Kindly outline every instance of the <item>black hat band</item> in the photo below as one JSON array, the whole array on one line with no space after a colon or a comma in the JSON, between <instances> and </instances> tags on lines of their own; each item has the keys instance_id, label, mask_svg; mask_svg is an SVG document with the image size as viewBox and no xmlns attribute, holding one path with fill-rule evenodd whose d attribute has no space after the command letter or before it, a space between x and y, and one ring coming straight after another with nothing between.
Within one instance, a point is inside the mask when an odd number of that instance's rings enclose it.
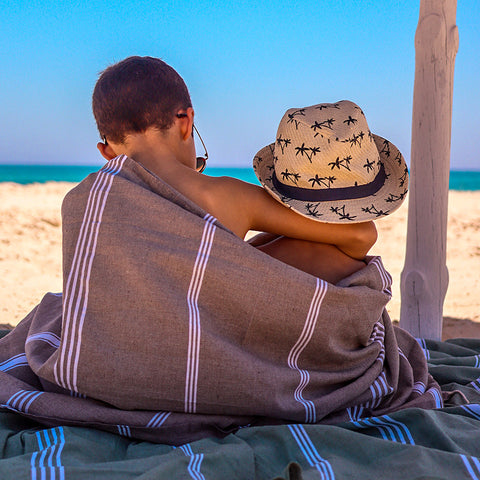
<instances>
[{"instance_id":1,"label":"black hat band","mask_svg":"<svg viewBox=\"0 0 480 480\"><path fill-rule=\"evenodd\" d=\"M331 201L348 200L362 198L370 196L379 191L383 186L387 177L385 171L383 163L381 163L379 171L373 181L363 185L347 187L335 188L311 189L288 185L281 183L273 172L272 181L273 185L278 192L285 197L296 200L314 202Z\"/></svg>"}]
</instances>

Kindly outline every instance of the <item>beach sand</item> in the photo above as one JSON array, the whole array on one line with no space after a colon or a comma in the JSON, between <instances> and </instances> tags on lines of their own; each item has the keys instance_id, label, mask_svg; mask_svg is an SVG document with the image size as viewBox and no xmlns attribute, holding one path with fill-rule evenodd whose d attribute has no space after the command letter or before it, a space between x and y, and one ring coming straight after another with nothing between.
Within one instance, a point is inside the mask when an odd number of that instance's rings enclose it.
<instances>
[{"instance_id":1,"label":"beach sand","mask_svg":"<svg viewBox=\"0 0 480 480\"><path fill-rule=\"evenodd\" d=\"M19 185L12 183L0 183L0 292L0 325L16 325L41 299L45 292L60 292L62 288L61 229L61 203L64 196L75 184L63 182L51 182L44 184ZM480 338L480 295L478 295L480 264L480 192L449 192L449 217L447 247L447 265L449 269L450 281L444 307L443 339L461 337ZM387 308L393 320L398 320L400 315L400 276L404 263L408 207L406 202L396 213L377 222L379 238L371 253L381 255L386 268L393 276L393 297Z\"/></svg>"}]
</instances>

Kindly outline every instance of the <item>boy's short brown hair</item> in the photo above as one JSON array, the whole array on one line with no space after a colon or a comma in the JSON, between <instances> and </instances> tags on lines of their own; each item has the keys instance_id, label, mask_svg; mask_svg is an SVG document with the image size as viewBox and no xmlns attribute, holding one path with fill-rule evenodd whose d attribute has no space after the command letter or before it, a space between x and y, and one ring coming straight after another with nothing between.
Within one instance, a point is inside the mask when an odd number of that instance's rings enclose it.
<instances>
[{"instance_id":1,"label":"boy's short brown hair","mask_svg":"<svg viewBox=\"0 0 480 480\"><path fill-rule=\"evenodd\" d=\"M122 143L128 133L140 133L153 126L161 130L169 128L172 124L178 110L191 107L191 99L187 88L182 78L174 69L158 58L133 56L110 66L101 73L93 91L92 104L93 112L101 138L105 138L115 143Z\"/></svg>"}]
</instances>

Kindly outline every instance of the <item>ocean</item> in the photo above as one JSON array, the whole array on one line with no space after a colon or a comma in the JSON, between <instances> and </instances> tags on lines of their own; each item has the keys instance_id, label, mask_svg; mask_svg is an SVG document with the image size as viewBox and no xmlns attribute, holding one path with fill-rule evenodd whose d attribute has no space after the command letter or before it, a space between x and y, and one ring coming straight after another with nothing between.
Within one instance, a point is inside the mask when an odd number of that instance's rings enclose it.
<instances>
[{"instance_id":1,"label":"ocean","mask_svg":"<svg viewBox=\"0 0 480 480\"><path fill-rule=\"evenodd\" d=\"M50 181L56 181L79 182L90 173L98 170L102 166L76 166L54 165L0 165L0 182L13 182L21 184L40 183L44 183ZM456 171L454 170L450 172L450 182L449 186L450 190L471 191L475 191L480 190L480 171ZM210 167L205 170L205 174L212 176L231 176L251 183L258 184L258 181L254 173L252 168L216 167Z\"/></svg>"}]
</instances>

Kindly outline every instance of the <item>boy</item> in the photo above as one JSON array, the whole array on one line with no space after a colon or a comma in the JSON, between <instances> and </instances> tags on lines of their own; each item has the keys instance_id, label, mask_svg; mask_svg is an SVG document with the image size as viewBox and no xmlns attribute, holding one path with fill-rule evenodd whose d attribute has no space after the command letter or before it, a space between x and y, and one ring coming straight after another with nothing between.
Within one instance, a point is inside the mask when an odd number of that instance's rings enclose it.
<instances>
[{"instance_id":1,"label":"boy","mask_svg":"<svg viewBox=\"0 0 480 480\"><path fill-rule=\"evenodd\" d=\"M335 224L318 221L299 215L276 200L260 187L227 177L215 178L203 175L196 171L197 162L193 137L194 112L186 85L176 71L159 59L148 57L130 57L108 68L101 74L93 92L93 111L102 141L96 145L105 159L110 160L123 154L133 159L208 212L240 238L244 238L249 230L268 232L283 238L268 237L274 240L265 244L259 237L251 243L265 252L287 263L330 282L334 283L365 266L363 259L376 239L376 228L369 218L360 223Z\"/></svg>"},{"instance_id":2,"label":"boy","mask_svg":"<svg viewBox=\"0 0 480 480\"><path fill-rule=\"evenodd\" d=\"M64 287L62 294L49 293L19 326L1 341L0 362L9 369L1 373L0 404L47 424L91 426L135 438L177 445L208 436L222 436L248 425L352 421L409 407L442 407L440 387L429 377L425 356L417 341L401 329L395 332L385 307L391 296L391 279L378 256L361 261L376 238L372 219L392 212L405 197L407 176L402 158L392 144L370 133L361 110L351 102L317 105L287 112L279 125L276 143L263 148L254 159L254 167L264 189L229 178L210 178L198 173L193 137L193 111L186 86L174 70L159 59L131 57L107 69L96 84L92 106L103 142L97 146L108 162L101 170L88 176L67 194L62 205ZM250 228L273 233L273 240L252 242L281 262L268 257L240 240Z\"/></svg>"}]
</instances>

